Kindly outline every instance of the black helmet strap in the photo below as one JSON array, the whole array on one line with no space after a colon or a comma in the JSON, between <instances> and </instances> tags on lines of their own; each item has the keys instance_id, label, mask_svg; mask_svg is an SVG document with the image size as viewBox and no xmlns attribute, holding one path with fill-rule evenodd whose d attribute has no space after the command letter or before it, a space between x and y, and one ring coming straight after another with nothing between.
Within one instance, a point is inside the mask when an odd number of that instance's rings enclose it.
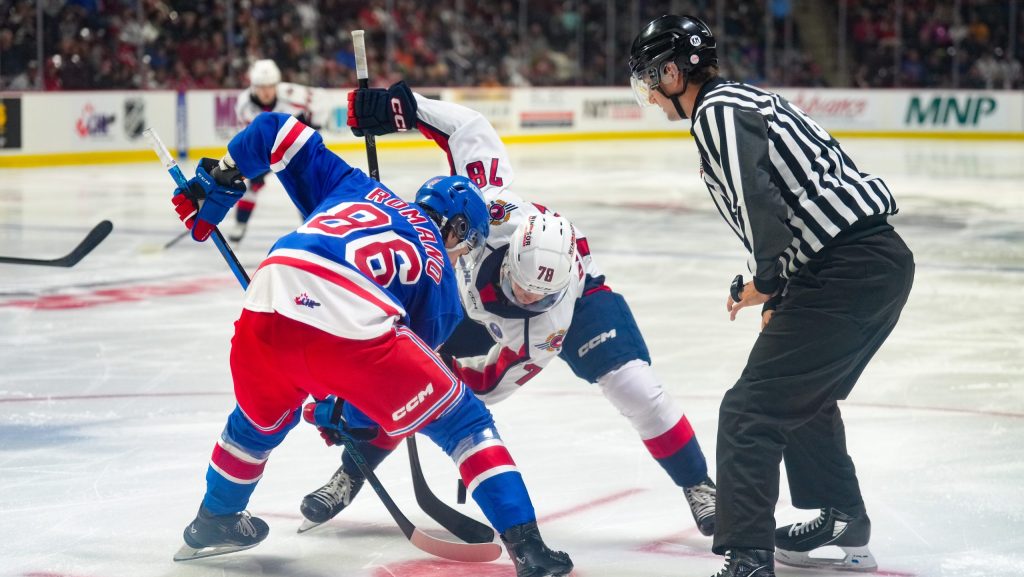
<instances>
[{"instance_id":1,"label":"black helmet strap","mask_svg":"<svg viewBox=\"0 0 1024 577\"><path fill-rule=\"evenodd\" d=\"M680 117L680 119L687 119L688 117L682 107L679 99L687 90L689 82L689 75L683 72L676 62L676 68L679 74L682 75L684 82L682 90L674 94L668 94L664 91L660 82L656 89L666 98L671 101L676 111Z\"/></svg>"}]
</instances>

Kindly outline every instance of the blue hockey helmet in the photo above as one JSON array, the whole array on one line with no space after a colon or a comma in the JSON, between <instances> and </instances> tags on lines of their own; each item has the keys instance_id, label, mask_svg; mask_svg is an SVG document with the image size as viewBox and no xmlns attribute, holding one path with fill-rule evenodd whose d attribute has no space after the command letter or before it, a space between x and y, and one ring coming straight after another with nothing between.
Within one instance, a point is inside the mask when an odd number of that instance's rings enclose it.
<instances>
[{"instance_id":1,"label":"blue hockey helmet","mask_svg":"<svg viewBox=\"0 0 1024 577\"><path fill-rule=\"evenodd\" d=\"M460 175L434 177L425 182L416 193L415 202L424 209L438 227L442 235L442 243L452 231L460 242L455 248L465 247L469 249L471 263L475 263L481 254L489 232L489 213L481 191L471 180Z\"/></svg>"}]
</instances>

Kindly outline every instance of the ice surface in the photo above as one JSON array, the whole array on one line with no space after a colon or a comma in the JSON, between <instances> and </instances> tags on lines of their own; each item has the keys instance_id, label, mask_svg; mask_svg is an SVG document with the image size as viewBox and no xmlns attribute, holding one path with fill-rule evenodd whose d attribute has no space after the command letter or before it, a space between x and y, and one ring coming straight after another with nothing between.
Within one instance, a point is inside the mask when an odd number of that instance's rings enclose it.
<instances>
[{"instance_id":1,"label":"ice surface","mask_svg":"<svg viewBox=\"0 0 1024 577\"><path fill-rule=\"evenodd\" d=\"M185 240L167 251L160 248L181 230L169 203L171 181L155 159L151 164L0 170L0 255L47 258L63 255L100 219L112 219L116 231L92 254L71 270L0 265L0 576L52 577L362 576L513 576L509 561L465 566L431 559L406 542L372 492L364 492L343 515L315 532L297 536L300 497L325 482L337 465L337 451L325 448L312 427L300 426L273 455L249 508L272 525L269 539L251 551L185 564L170 562L202 496L207 458L233 404L227 359L232 323L239 313L241 293L214 248ZM1024 514L1024 299L1024 142L850 140L845 144L860 169L885 177L903 210L893 221L917 255L917 280L902 321L843 406L850 444L874 527L871 545L883 575L906 577L1020 576ZM685 409L712 464L719 399L739 374L758 327L757 312L745 311L731 324L724 309L729 281L746 267L742 247L719 217L699 179L691 140L663 140L512 146L516 192L568 215L584 230L610 285L626 295L652 350L656 371ZM722 563L695 529L682 495L648 456L629 426L596 390L556 362L514 397L493 408L501 430L529 485L547 542L572 554L580 577L710 576ZM299 223L279 184L270 178L240 251L243 264L253 270L274 239ZM437 150L390 150L381 138L381 174L390 187L409 198L423 179L447 170ZM380 468L381 479L415 523L436 527L414 504L404 448ZM421 441L421 453L435 493L453 503L456 473L439 450ZM776 519L784 524L814 516L791 508L784 485ZM829 573L777 567L779 575L810 576ZM348 154L352 164L365 165L363 154ZM462 509L481 518L473 503Z\"/></svg>"}]
</instances>

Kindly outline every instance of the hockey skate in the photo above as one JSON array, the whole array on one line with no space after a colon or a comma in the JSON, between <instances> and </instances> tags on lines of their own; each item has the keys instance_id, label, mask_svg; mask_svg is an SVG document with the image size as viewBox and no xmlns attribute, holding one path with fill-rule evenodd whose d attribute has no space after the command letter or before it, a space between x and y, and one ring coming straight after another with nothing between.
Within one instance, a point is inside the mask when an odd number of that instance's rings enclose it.
<instances>
[{"instance_id":1,"label":"hockey skate","mask_svg":"<svg viewBox=\"0 0 1024 577\"><path fill-rule=\"evenodd\" d=\"M715 524L716 486L709 477L695 485L684 488L684 493L697 526L700 533L706 536L710 536L714 534Z\"/></svg>"},{"instance_id":2,"label":"hockey skate","mask_svg":"<svg viewBox=\"0 0 1024 577\"><path fill-rule=\"evenodd\" d=\"M532 522L511 527L504 532L501 537L513 561L517 577L531 577L562 576L572 571L573 563L566 553L549 549L544 543L539 532L536 522Z\"/></svg>"},{"instance_id":3,"label":"hockey skate","mask_svg":"<svg viewBox=\"0 0 1024 577\"><path fill-rule=\"evenodd\" d=\"M263 520L252 516L246 511L227 515L217 516L210 513L206 508L201 506L196 518L185 528L183 535L185 543L174 556L173 561L185 561L225 554L252 548L265 539L269 532L269 527Z\"/></svg>"},{"instance_id":4,"label":"hockey skate","mask_svg":"<svg viewBox=\"0 0 1024 577\"><path fill-rule=\"evenodd\" d=\"M244 237L247 229L247 223L243 222L236 222L228 234L228 240L233 244L239 244Z\"/></svg>"},{"instance_id":5,"label":"hockey skate","mask_svg":"<svg viewBox=\"0 0 1024 577\"><path fill-rule=\"evenodd\" d=\"M874 571L878 566L867 546L870 536L870 520L865 512L855 515L846 514L833 508L821 509L819 517L807 522L794 524L776 529L775 535L776 547L776 559L781 563L792 566L814 568L828 568L857 571ZM827 556L828 550L817 551L823 547L834 547L842 550L842 556L836 555Z\"/></svg>"},{"instance_id":6,"label":"hockey skate","mask_svg":"<svg viewBox=\"0 0 1024 577\"><path fill-rule=\"evenodd\" d=\"M348 506L361 489L365 481L364 477L357 475L351 475L345 471L343 467L339 467L329 481L323 486L304 497L300 507L301 512L305 519L297 532L303 533L320 525L330 520Z\"/></svg>"},{"instance_id":7,"label":"hockey skate","mask_svg":"<svg viewBox=\"0 0 1024 577\"><path fill-rule=\"evenodd\" d=\"M772 551L757 549L736 549L727 551L725 566L712 577L775 577Z\"/></svg>"}]
</instances>

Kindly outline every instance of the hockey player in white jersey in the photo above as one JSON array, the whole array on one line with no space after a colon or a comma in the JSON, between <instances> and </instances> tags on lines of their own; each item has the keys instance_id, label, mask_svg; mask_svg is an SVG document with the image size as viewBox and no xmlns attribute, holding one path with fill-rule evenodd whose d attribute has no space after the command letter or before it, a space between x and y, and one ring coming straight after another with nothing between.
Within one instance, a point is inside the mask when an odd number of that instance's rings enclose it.
<instances>
[{"instance_id":1,"label":"hockey player in white jersey","mask_svg":"<svg viewBox=\"0 0 1024 577\"><path fill-rule=\"evenodd\" d=\"M249 71L250 87L241 93L237 98L235 110L237 122L243 126L248 126L261 112L281 112L295 117L304 124L316 130L326 122L328 111L326 92L322 89L281 81L282 75L274 61L269 59L256 60ZM235 223L228 231L228 239L235 243L240 242L246 233L248 223L254 209L259 191L264 187L266 174L262 174L246 181L246 193L236 206Z\"/></svg>"},{"instance_id":2,"label":"hockey player in white jersey","mask_svg":"<svg viewBox=\"0 0 1024 577\"><path fill-rule=\"evenodd\" d=\"M481 255L462 259L457 270L463 304L469 317L441 349L442 357L479 397L490 405L507 397L534 378L554 357L561 357L578 376L596 385L638 432L646 448L684 494L700 532L708 536L714 532L715 486L708 476L706 462L689 421L655 376L645 342L623 297L610 289L594 262L586 238L568 220L507 190L514 178L505 147L485 117L465 107L415 96L403 82L388 89L360 89L349 94L349 124L357 135L367 132L378 135L415 127L446 151L452 173L465 176L479 186L490 206L490 235ZM343 454L342 465L328 483L305 498L301 510L310 521L322 522L334 516L349 503L363 482L352 463ZM430 191L421 190L416 201L445 214L443 203L431 198ZM379 451L373 454L378 464L388 453Z\"/></svg>"}]
</instances>

